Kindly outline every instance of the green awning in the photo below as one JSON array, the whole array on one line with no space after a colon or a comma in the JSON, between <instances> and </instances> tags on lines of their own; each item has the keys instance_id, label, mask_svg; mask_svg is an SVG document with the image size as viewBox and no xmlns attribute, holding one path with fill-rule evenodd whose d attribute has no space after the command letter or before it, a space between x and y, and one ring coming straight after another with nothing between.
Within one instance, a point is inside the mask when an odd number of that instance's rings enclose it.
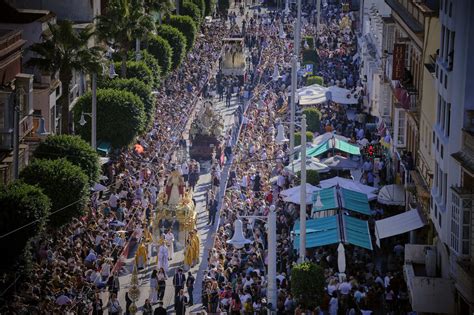
<instances>
[{"instance_id":1,"label":"green awning","mask_svg":"<svg viewBox=\"0 0 474 315\"><path fill-rule=\"evenodd\" d=\"M306 248L311 248L340 243L338 242L346 243L372 250L372 242L369 230L368 222L363 220L348 216L341 214L322 218L307 220L306 237ZM299 226L299 222L296 222L293 229L293 233L295 236L293 245L295 249L299 249L299 237L300 233ZM343 233L340 233L341 229Z\"/></svg>"},{"instance_id":2,"label":"green awning","mask_svg":"<svg viewBox=\"0 0 474 315\"><path fill-rule=\"evenodd\" d=\"M353 155L361 155L359 147L342 140L333 137L322 143L314 148L307 149L307 155L313 157L317 157L332 149L340 151Z\"/></svg>"},{"instance_id":3,"label":"green awning","mask_svg":"<svg viewBox=\"0 0 474 315\"><path fill-rule=\"evenodd\" d=\"M351 244L371 250L373 250L372 243L369 230L368 222L363 220L358 219L353 217L343 215L344 233L344 237L345 241Z\"/></svg>"},{"instance_id":4,"label":"green awning","mask_svg":"<svg viewBox=\"0 0 474 315\"><path fill-rule=\"evenodd\" d=\"M368 215L371 215L371 211L369 205L368 199L366 194L358 192L344 188L340 188L342 205L342 208L353 211Z\"/></svg>"},{"instance_id":5,"label":"green awning","mask_svg":"<svg viewBox=\"0 0 474 315\"><path fill-rule=\"evenodd\" d=\"M331 187L329 188L323 189L314 193L313 192L312 198L313 204L317 200L317 196L319 193L323 207L319 209L317 209L313 206L313 211L322 211L334 209L340 208L339 207L337 200L337 192L335 187Z\"/></svg>"}]
</instances>

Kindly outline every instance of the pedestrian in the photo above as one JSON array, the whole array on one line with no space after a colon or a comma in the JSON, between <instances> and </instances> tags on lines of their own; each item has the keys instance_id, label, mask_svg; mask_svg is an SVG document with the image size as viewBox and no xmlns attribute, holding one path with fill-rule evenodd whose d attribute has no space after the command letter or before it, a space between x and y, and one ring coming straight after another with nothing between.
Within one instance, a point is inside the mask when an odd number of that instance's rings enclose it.
<instances>
[{"instance_id":1,"label":"pedestrian","mask_svg":"<svg viewBox=\"0 0 474 315\"><path fill-rule=\"evenodd\" d=\"M215 221L215 219L218 207L218 202L213 196L210 202L209 209L208 225L214 225Z\"/></svg>"},{"instance_id":2,"label":"pedestrian","mask_svg":"<svg viewBox=\"0 0 474 315\"><path fill-rule=\"evenodd\" d=\"M176 315L185 315L186 313L186 309L187 299L185 295L184 294L184 290L182 289L181 288L178 292L178 293L175 298L175 307Z\"/></svg>"},{"instance_id":3,"label":"pedestrian","mask_svg":"<svg viewBox=\"0 0 474 315\"><path fill-rule=\"evenodd\" d=\"M163 306L163 302L161 301L158 302L158 306L155 310L153 314L154 315L166 315L167 313L166 309Z\"/></svg>"},{"instance_id":4,"label":"pedestrian","mask_svg":"<svg viewBox=\"0 0 474 315\"><path fill-rule=\"evenodd\" d=\"M142 314L145 315L152 315L153 313L153 309L152 304L151 304L149 299L146 299L144 304L142 308Z\"/></svg>"},{"instance_id":5,"label":"pedestrian","mask_svg":"<svg viewBox=\"0 0 474 315\"><path fill-rule=\"evenodd\" d=\"M119 315L122 311L122 309L115 293L112 293L106 307L108 308L108 314L113 315Z\"/></svg>"},{"instance_id":6,"label":"pedestrian","mask_svg":"<svg viewBox=\"0 0 474 315\"><path fill-rule=\"evenodd\" d=\"M189 298L188 305L191 306L193 305L193 294L195 278L193 277L191 272L188 272L188 276L186 280L186 285L188 293Z\"/></svg>"},{"instance_id":7,"label":"pedestrian","mask_svg":"<svg viewBox=\"0 0 474 315\"><path fill-rule=\"evenodd\" d=\"M158 300L158 278L157 273L158 275L157 269L153 270L151 275L150 278L150 289L149 298L152 304L156 304Z\"/></svg>"},{"instance_id":8,"label":"pedestrian","mask_svg":"<svg viewBox=\"0 0 474 315\"><path fill-rule=\"evenodd\" d=\"M175 288L175 297L177 297L181 289L182 290L184 288L185 280L186 282L186 277L183 272L183 270L182 268L178 268L173 278L173 284Z\"/></svg>"}]
</instances>

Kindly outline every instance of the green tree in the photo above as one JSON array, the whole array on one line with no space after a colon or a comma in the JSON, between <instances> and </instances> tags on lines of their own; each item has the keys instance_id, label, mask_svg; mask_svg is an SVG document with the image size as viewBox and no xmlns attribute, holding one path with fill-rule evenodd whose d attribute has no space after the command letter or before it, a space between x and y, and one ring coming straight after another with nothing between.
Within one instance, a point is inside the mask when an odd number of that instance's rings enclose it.
<instances>
[{"instance_id":1,"label":"green tree","mask_svg":"<svg viewBox=\"0 0 474 315\"><path fill-rule=\"evenodd\" d=\"M141 50L141 61L143 61L148 67L152 72L153 80L153 88L157 88L160 86L161 70L157 59L151 54L146 50ZM130 59L128 60L131 60L131 53L129 57ZM132 57L135 58L135 56Z\"/></svg>"},{"instance_id":2,"label":"green tree","mask_svg":"<svg viewBox=\"0 0 474 315\"><path fill-rule=\"evenodd\" d=\"M310 76L307 78L306 85L307 86L311 86L309 85L317 84L322 86L324 85L324 81L323 77L319 76ZM314 72L314 67L313 70Z\"/></svg>"},{"instance_id":3,"label":"green tree","mask_svg":"<svg viewBox=\"0 0 474 315\"><path fill-rule=\"evenodd\" d=\"M205 12L204 17L206 16L210 16L214 13L216 6L216 0L205 0Z\"/></svg>"},{"instance_id":4,"label":"green tree","mask_svg":"<svg viewBox=\"0 0 474 315\"><path fill-rule=\"evenodd\" d=\"M312 132L319 132L320 130L320 125L321 113L318 109L314 108L305 108L302 113L306 115L307 123L307 130L311 131Z\"/></svg>"},{"instance_id":5,"label":"green tree","mask_svg":"<svg viewBox=\"0 0 474 315\"><path fill-rule=\"evenodd\" d=\"M124 78L127 76L127 60L129 50L135 47L135 43L136 39L143 40L147 38L150 33L154 30L154 25L153 18L145 10L145 5L144 0L109 0L105 14L97 17L96 30L99 39L107 43L108 45L116 48L121 57L121 77Z\"/></svg>"},{"instance_id":6,"label":"green tree","mask_svg":"<svg viewBox=\"0 0 474 315\"><path fill-rule=\"evenodd\" d=\"M126 63L127 75L128 78L136 78L140 80L146 84L151 87L155 85L155 81L154 79L152 70L150 69L144 61L127 61ZM116 63L116 66L120 64L121 63Z\"/></svg>"},{"instance_id":7,"label":"green tree","mask_svg":"<svg viewBox=\"0 0 474 315\"><path fill-rule=\"evenodd\" d=\"M294 139L295 146L297 146L301 145L301 132L296 132L294 136L295 136L295 141ZM307 143L311 143L313 139L313 133L308 131L306 133Z\"/></svg>"},{"instance_id":8,"label":"green tree","mask_svg":"<svg viewBox=\"0 0 474 315\"><path fill-rule=\"evenodd\" d=\"M316 50L312 49L303 49L302 52L303 63L312 62L316 64L318 64L318 56Z\"/></svg>"},{"instance_id":9,"label":"green tree","mask_svg":"<svg viewBox=\"0 0 474 315\"><path fill-rule=\"evenodd\" d=\"M70 132L69 115L70 99L69 92L74 72L79 71L87 72L98 71L100 64L100 49L97 47L88 48L88 42L93 34L91 25L80 31L75 30L71 21L64 20L55 24L49 24L49 28L51 35L44 33L42 42L31 45L29 49L35 54L28 62L28 65L39 68L51 75L59 71L59 79L61 80L64 91L58 101L61 108L61 131L66 134Z\"/></svg>"},{"instance_id":10,"label":"green tree","mask_svg":"<svg viewBox=\"0 0 474 315\"><path fill-rule=\"evenodd\" d=\"M195 4L199 10L200 16L200 22L205 16L205 1L203 0L186 0Z\"/></svg>"},{"instance_id":11,"label":"green tree","mask_svg":"<svg viewBox=\"0 0 474 315\"><path fill-rule=\"evenodd\" d=\"M164 25L157 26L157 34L163 38L169 43L171 47L173 52L172 57L172 65L171 69L173 70L178 68L185 56L186 52L186 37L177 29L169 25L162 24Z\"/></svg>"},{"instance_id":12,"label":"green tree","mask_svg":"<svg viewBox=\"0 0 474 315\"><path fill-rule=\"evenodd\" d=\"M148 52L154 56L157 60L161 70L161 75L166 76L171 69L173 51L170 45L167 40L158 35L152 35L148 38L147 42L147 48Z\"/></svg>"},{"instance_id":13,"label":"green tree","mask_svg":"<svg viewBox=\"0 0 474 315\"><path fill-rule=\"evenodd\" d=\"M97 140L110 142L113 148L121 148L130 144L143 128L146 118L143 103L139 97L128 91L109 89L97 89ZM80 116L80 112L90 112L91 108L91 94L87 93L80 97L75 108L76 120ZM78 126L77 132L84 139L90 139L90 126Z\"/></svg>"},{"instance_id":14,"label":"green tree","mask_svg":"<svg viewBox=\"0 0 474 315\"><path fill-rule=\"evenodd\" d=\"M0 230L3 234L14 230L24 226L32 222L34 223L18 231L0 239L0 249L2 253L2 258L0 262L2 269L6 267L11 267L24 250L28 242L31 238L36 236L44 230L51 206L49 198L42 192L40 188L26 184L21 181L16 181L7 186L0 186Z\"/></svg>"},{"instance_id":15,"label":"green tree","mask_svg":"<svg viewBox=\"0 0 474 315\"><path fill-rule=\"evenodd\" d=\"M170 0L144 0L145 10L150 14L156 13L158 16L158 21L161 26L162 23L162 16L164 16L171 13L175 8L174 1Z\"/></svg>"},{"instance_id":16,"label":"green tree","mask_svg":"<svg viewBox=\"0 0 474 315\"><path fill-rule=\"evenodd\" d=\"M151 93L151 88L143 82L135 78L125 79L119 78L114 79L102 80L99 84L99 88L104 89L113 89L131 92L132 93L140 98L143 103L146 117L146 121L143 125L144 129L139 131L141 132L143 131L152 123L155 112L155 104L156 100Z\"/></svg>"},{"instance_id":17,"label":"green tree","mask_svg":"<svg viewBox=\"0 0 474 315\"><path fill-rule=\"evenodd\" d=\"M192 18L197 27L200 24L201 20L201 13L199 7L194 3L190 1L184 1L181 6L180 11L180 15L184 16L188 16Z\"/></svg>"},{"instance_id":18,"label":"green tree","mask_svg":"<svg viewBox=\"0 0 474 315\"><path fill-rule=\"evenodd\" d=\"M219 13L222 15L227 15L227 13L230 7L230 1L228 0L218 0L217 4Z\"/></svg>"},{"instance_id":19,"label":"green tree","mask_svg":"<svg viewBox=\"0 0 474 315\"><path fill-rule=\"evenodd\" d=\"M316 264L311 262L306 262L293 266L291 273L291 291L297 302L302 304L306 308L313 309L321 304L324 293L325 280L323 268Z\"/></svg>"},{"instance_id":20,"label":"green tree","mask_svg":"<svg viewBox=\"0 0 474 315\"><path fill-rule=\"evenodd\" d=\"M85 141L78 136L68 135L49 135L45 141L40 143L34 153L35 158L55 160L56 159L64 158L71 162L71 163L80 167L88 177L90 185L97 182L100 174L100 168L99 157L96 151Z\"/></svg>"},{"instance_id":21,"label":"green tree","mask_svg":"<svg viewBox=\"0 0 474 315\"><path fill-rule=\"evenodd\" d=\"M35 159L20 173L20 178L26 183L32 185L36 185L42 189L52 202L52 211L49 220L49 225L53 227L59 227L69 222L74 217L82 215L89 195L89 185L87 176L79 166L74 165L65 159L48 160L46 159Z\"/></svg>"},{"instance_id":22,"label":"green tree","mask_svg":"<svg viewBox=\"0 0 474 315\"><path fill-rule=\"evenodd\" d=\"M174 27L180 31L186 38L186 51L190 51L193 47L197 32L196 26L191 17L185 15L181 16L172 15L168 17L168 18L166 23Z\"/></svg>"},{"instance_id":23,"label":"green tree","mask_svg":"<svg viewBox=\"0 0 474 315\"><path fill-rule=\"evenodd\" d=\"M318 172L315 170L306 170L306 182L314 186L319 185L320 180L320 176ZM296 175L297 175L297 183L300 184L301 174L301 173L299 170Z\"/></svg>"}]
</instances>

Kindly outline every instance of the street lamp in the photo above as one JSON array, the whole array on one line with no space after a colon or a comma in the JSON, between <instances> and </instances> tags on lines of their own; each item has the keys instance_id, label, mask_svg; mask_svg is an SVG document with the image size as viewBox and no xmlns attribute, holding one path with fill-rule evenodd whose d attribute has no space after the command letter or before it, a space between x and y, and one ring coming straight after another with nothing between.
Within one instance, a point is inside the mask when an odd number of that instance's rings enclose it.
<instances>
[{"instance_id":1,"label":"street lamp","mask_svg":"<svg viewBox=\"0 0 474 315\"><path fill-rule=\"evenodd\" d=\"M302 189L306 187L306 147L307 143L306 134L306 115L304 113L301 120L301 131L300 168L301 170L300 175L301 179L300 184L301 186L300 193L300 247L299 258L301 262L304 262L305 255L306 241L306 189ZM280 144L287 140L284 135L284 130L281 122L278 128L278 132L275 140L277 144L279 144L278 140L280 140ZM292 151L290 148L290 161L291 165L295 165L294 164L291 158L294 156L294 148ZM289 124L294 128L295 122ZM291 137L294 138L294 135Z\"/></svg>"},{"instance_id":2,"label":"street lamp","mask_svg":"<svg viewBox=\"0 0 474 315\"><path fill-rule=\"evenodd\" d=\"M92 130L91 135L91 145L94 150L97 148L97 126L96 128L97 123L96 118L97 120L97 73L92 73L92 109L91 113L86 113L82 112L79 122L80 125L83 126L87 123L84 118L84 115L91 117ZM115 67L113 62L111 62L109 68L109 78L112 79L119 75L115 71ZM103 66L102 71L104 75L106 72L105 67L106 66L102 65Z\"/></svg>"},{"instance_id":3,"label":"street lamp","mask_svg":"<svg viewBox=\"0 0 474 315\"><path fill-rule=\"evenodd\" d=\"M237 220L234 221L234 234L231 240L228 240L227 243L234 246L235 248L240 249L246 245L252 243L252 241L245 238L242 228L242 222L240 218L258 219L267 222L268 257L267 261L268 271L267 278L268 276L267 287L267 298L273 309L276 307L277 299L276 272L276 253L277 249L276 238L276 217L275 206L271 204L268 216L239 216Z\"/></svg>"}]
</instances>

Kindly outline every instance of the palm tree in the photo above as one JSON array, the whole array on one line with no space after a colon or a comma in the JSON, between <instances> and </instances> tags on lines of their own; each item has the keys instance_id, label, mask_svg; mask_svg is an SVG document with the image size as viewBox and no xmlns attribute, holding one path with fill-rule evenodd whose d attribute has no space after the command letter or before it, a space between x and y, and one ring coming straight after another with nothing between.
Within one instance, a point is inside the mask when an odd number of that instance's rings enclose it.
<instances>
[{"instance_id":1,"label":"palm tree","mask_svg":"<svg viewBox=\"0 0 474 315\"><path fill-rule=\"evenodd\" d=\"M158 15L158 21L161 26L162 23L162 17L168 14L171 14L174 9L175 9L175 5L172 0L144 0L145 10L147 12L151 15L155 11Z\"/></svg>"},{"instance_id":2,"label":"palm tree","mask_svg":"<svg viewBox=\"0 0 474 315\"><path fill-rule=\"evenodd\" d=\"M121 68L121 77L126 78L126 64L128 55L128 51L132 48L133 43L136 39L141 40L145 39L154 30L155 26L153 20L149 14L144 11L144 0L110 0L106 10L106 14L97 17L97 22L96 29L99 39L107 43L108 45L118 49L122 61Z\"/></svg>"},{"instance_id":3,"label":"palm tree","mask_svg":"<svg viewBox=\"0 0 474 315\"><path fill-rule=\"evenodd\" d=\"M70 87L74 72L88 72L96 71L100 68L101 50L97 47L88 48L88 42L93 34L92 26L88 26L82 30L74 30L73 26L73 22L65 20L54 24L49 24L49 28L51 32L51 36L43 36L43 42L31 45L29 49L37 55L28 61L28 65L39 68L41 70L52 74L59 71L59 78L62 83L63 88L63 92L59 100L61 108L61 133L66 134L70 132L69 119L69 109L71 101L69 95Z\"/></svg>"}]
</instances>

